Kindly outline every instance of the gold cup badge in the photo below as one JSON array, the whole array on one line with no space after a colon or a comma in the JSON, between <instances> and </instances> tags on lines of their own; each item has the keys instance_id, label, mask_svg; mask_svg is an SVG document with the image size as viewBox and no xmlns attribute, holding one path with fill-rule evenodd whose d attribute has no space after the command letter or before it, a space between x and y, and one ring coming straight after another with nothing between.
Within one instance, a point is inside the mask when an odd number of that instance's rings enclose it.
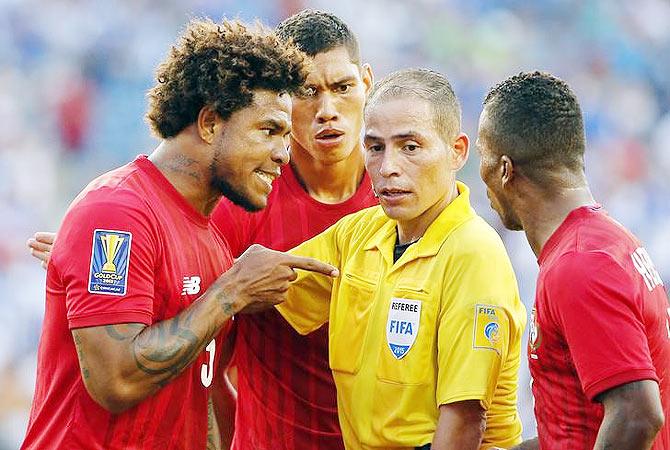
<instances>
[{"instance_id":1,"label":"gold cup badge","mask_svg":"<svg viewBox=\"0 0 670 450\"><path fill-rule=\"evenodd\" d=\"M114 234L106 234L101 236L101 242L103 247L104 253L106 260L102 268L102 272L112 273L116 273L117 269L115 263L114 265L114 260L124 240L124 238Z\"/></svg>"}]
</instances>

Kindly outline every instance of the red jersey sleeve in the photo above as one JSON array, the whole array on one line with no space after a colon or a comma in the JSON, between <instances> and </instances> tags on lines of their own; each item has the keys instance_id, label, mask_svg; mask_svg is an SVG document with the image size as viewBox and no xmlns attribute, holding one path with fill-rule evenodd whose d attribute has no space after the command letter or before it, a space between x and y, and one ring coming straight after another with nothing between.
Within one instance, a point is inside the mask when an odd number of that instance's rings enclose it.
<instances>
[{"instance_id":1,"label":"red jersey sleeve","mask_svg":"<svg viewBox=\"0 0 670 450\"><path fill-rule=\"evenodd\" d=\"M604 253L569 253L562 256L545 281L551 296L549 300L550 313L565 338L574 365L585 393L592 401L600 393L622 384L645 379L658 380L651 358L645 331L642 300L636 293L636 286L630 274L610 256Z\"/></svg>"},{"instance_id":2,"label":"red jersey sleeve","mask_svg":"<svg viewBox=\"0 0 670 450\"><path fill-rule=\"evenodd\" d=\"M111 197L105 198L98 194L91 194L72 207L63 221L53 250L52 263L62 286L66 293L66 306L68 323L71 329L120 323L142 323L149 325L153 322L154 282L156 262L160 255L160 244L156 242L157 233L152 229L155 222L150 211L136 195L116 192Z\"/></svg>"},{"instance_id":3,"label":"red jersey sleeve","mask_svg":"<svg viewBox=\"0 0 670 450\"><path fill-rule=\"evenodd\" d=\"M239 256L251 245L250 238L253 226L252 221L252 214L223 197L218 203L211 216L211 221L221 234L226 239L235 258Z\"/></svg>"}]
</instances>

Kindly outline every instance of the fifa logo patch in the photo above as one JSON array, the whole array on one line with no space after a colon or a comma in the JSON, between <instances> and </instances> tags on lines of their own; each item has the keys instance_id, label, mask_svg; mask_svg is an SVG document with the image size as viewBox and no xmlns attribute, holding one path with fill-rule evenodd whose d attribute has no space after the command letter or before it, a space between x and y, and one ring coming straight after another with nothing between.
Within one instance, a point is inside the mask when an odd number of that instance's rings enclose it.
<instances>
[{"instance_id":1,"label":"fifa logo patch","mask_svg":"<svg viewBox=\"0 0 670 450\"><path fill-rule=\"evenodd\" d=\"M408 299L396 298L392 298L390 304L386 328L387 343L393 355L397 359L401 359L409 352L415 341L419 331L421 312L421 301Z\"/></svg>"},{"instance_id":2,"label":"fifa logo patch","mask_svg":"<svg viewBox=\"0 0 670 450\"><path fill-rule=\"evenodd\" d=\"M501 332L501 312L499 307L489 305L477 304L475 307L475 321L473 343L473 348L479 348L490 349L500 353L502 345Z\"/></svg>"},{"instance_id":3,"label":"fifa logo patch","mask_svg":"<svg viewBox=\"0 0 670 450\"><path fill-rule=\"evenodd\" d=\"M102 230L96 229L94 232L88 289L89 293L109 295L125 295L127 287L127 277L132 235L128 232L111 230Z\"/></svg>"}]
</instances>

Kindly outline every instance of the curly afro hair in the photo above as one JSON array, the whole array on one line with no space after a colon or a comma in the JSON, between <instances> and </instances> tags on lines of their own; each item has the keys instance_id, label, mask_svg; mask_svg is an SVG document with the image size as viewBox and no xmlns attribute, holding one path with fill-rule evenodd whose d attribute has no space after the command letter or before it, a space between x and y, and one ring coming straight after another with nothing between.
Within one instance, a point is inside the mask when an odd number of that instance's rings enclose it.
<instances>
[{"instance_id":1,"label":"curly afro hair","mask_svg":"<svg viewBox=\"0 0 670 450\"><path fill-rule=\"evenodd\" d=\"M483 103L490 121L486 137L499 154L506 154L532 179L539 181L546 180L547 173L561 167L577 172L584 169L585 136L582 112L576 96L564 81L547 73L536 71L515 75L505 80L490 90Z\"/></svg>"},{"instance_id":2,"label":"curly afro hair","mask_svg":"<svg viewBox=\"0 0 670 450\"><path fill-rule=\"evenodd\" d=\"M305 56L293 44L280 40L274 32L258 23L250 26L236 20L216 23L209 19L199 19L191 21L170 51L166 60L158 66L156 75L157 83L148 93L149 106L146 117L153 131L163 139L176 136L186 127L195 122L200 111L205 106L210 106L225 120L233 113L251 104L255 89L265 89L279 93L285 92L291 94L298 92L305 81Z\"/></svg>"},{"instance_id":3,"label":"curly afro hair","mask_svg":"<svg viewBox=\"0 0 670 450\"><path fill-rule=\"evenodd\" d=\"M360 65L360 53L358 41L351 29L338 17L328 12L310 9L305 9L281 22L276 29L278 36L285 41L292 40L300 50L310 56L329 51L342 45L346 48L352 63Z\"/></svg>"}]
</instances>

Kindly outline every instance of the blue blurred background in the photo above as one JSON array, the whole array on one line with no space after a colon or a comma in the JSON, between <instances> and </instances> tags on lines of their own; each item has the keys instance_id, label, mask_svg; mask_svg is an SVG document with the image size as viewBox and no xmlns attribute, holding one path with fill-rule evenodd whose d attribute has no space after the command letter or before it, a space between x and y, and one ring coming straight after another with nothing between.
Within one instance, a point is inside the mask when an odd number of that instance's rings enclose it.
<instances>
[{"instance_id":1,"label":"blue blurred background","mask_svg":"<svg viewBox=\"0 0 670 450\"><path fill-rule=\"evenodd\" d=\"M667 0L537 0L533 1L451 0L367 0L309 1L291 0L178 0L160 1L0 0L0 236L0 382L0 450L17 448L24 434L34 383L36 352L44 306L44 270L28 256L24 241L37 230L56 230L68 203L90 179L133 158L137 153L149 153L156 144L143 120L146 90L151 86L153 71L190 16L257 18L271 25L306 6L328 10L342 17L359 36L364 60L371 63L378 79L395 69L408 66L431 67L448 75L463 104L464 130L474 139L482 98L491 85L522 70L545 69L565 79L579 95L585 116L588 142L587 171L595 196L618 219L643 239L664 280L670 279L670 7ZM524 302L532 306L537 266L523 234L506 232L488 205L484 188L477 175L477 159L474 154L460 177L472 187L475 207L504 237L517 273ZM520 379L520 406L527 436L534 434L528 372L524 359Z\"/></svg>"}]
</instances>

